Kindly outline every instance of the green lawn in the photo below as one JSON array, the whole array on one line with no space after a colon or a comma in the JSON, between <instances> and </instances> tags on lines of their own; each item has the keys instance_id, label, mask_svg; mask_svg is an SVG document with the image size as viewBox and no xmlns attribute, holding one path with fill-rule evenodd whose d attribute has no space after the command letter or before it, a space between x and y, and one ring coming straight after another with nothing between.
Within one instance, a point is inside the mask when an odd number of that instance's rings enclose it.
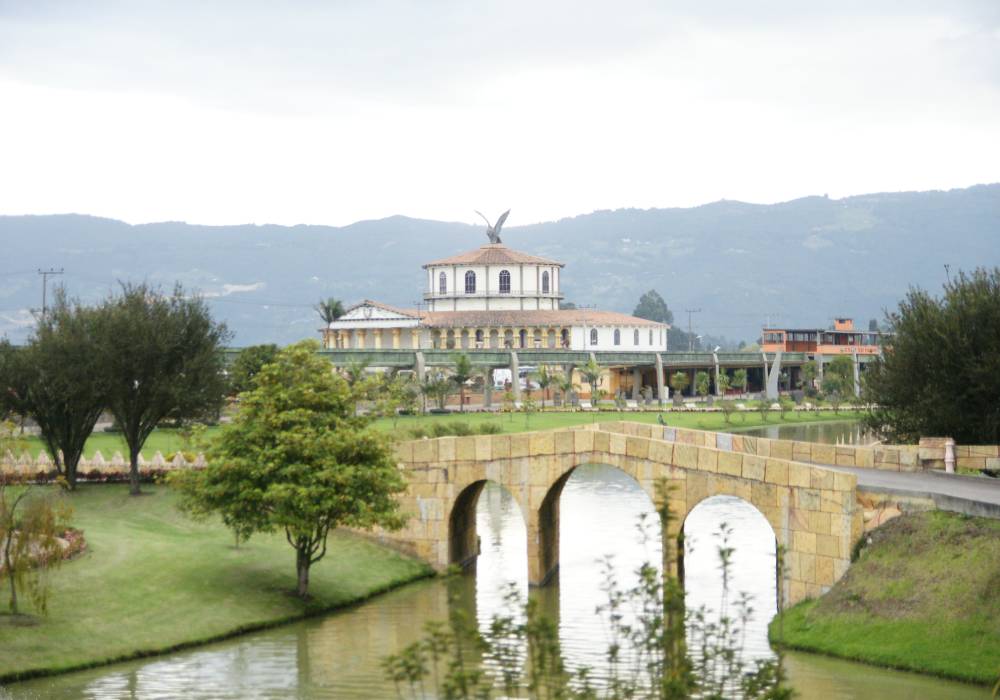
<instances>
[{"instance_id":1,"label":"green lawn","mask_svg":"<svg viewBox=\"0 0 1000 700\"><path fill-rule=\"evenodd\" d=\"M125 485L85 485L68 497L74 509L74 524L84 531L90 549L83 555L53 572L49 613L35 626L11 626L8 617L0 616L0 683L31 675L73 669L171 649L293 619L353 602L430 573L426 565L346 533L332 533L326 557L313 567L310 588L314 598L308 605L288 593L295 587L294 553L282 535L256 536L236 550L230 533L219 524L194 523L176 511L174 494L166 487L144 486L147 496L129 497ZM0 592L0 610L6 610L8 598L5 587Z\"/></svg>"},{"instance_id":2,"label":"green lawn","mask_svg":"<svg viewBox=\"0 0 1000 700\"><path fill-rule=\"evenodd\" d=\"M771 640L781 639L789 647L978 683L994 683L1000 675L1000 521L935 511L898 517L872 533L872 541L842 579L822 598L797 605L771 622Z\"/></svg>"},{"instance_id":3,"label":"green lawn","mask_svg":"<svg viewBox=\"0 0 1000 700\"><path fill-rule=\"evenodd\" d=\"M402 440L409 436L409 430L420 427L426 428L433 423L459 421L467 423L474 428L484 423L493 423L504 433L563 428L595 422L623 420L656 424L659 412L653 411L633 412L617 412L613 411L585 412L545 411L547 412L494 414L488 413L454 413L446 415L402 416L394 422L390 419L379 419L375 425L386 430L394 430ZM723 431L737 430L765 425L782 425L837 420L858 420L862 414L854 411L825 412L789 412L783 421L777 411L769 413L765 424L760 413L750 411L735 413L731 416L731 422L727 424L721 412L679 412L664 411L662 414L668 425L676 427Z\"/></svg>"},{"instance_id":4,"label":"green lawn","mask_svg":"<svg viewBox=\"0 0 1000 700\"><path fill-rule=\"evenodd\" d=\"M474 427L484 423L495 423L504 433L569 427L594 422L620 420L656 423L658 411L632 412L572 412L548 410L544 412L499 414L495 413L458 413L400 417L395 422L390 419L378 419L376 427L396 432L402 440L410 437L408 431L413 428L426 427L436 422L463 421ZM789 412L783 421L778 412L770 412L766 424L757 411L734 412L728 425L722 413L673 412L667 411L662 412L668 424L677 427L724 431L768 425L792 424L836 420L858 420L862 414L855 411ZM175 429L158 429L150 435L143 450L144 457L149 461L158 450L166 457L176 451L189 448ZM100 433L90 436L84 454L89 458L99 449L107 461L118 451L127 456L127 448L120 433ZM45 448L37 436L24 439L24 447L32 454L37 454ZM206 438L216 434L219 428L213 427L206 430Z\"/></svg>"}]
</instances>

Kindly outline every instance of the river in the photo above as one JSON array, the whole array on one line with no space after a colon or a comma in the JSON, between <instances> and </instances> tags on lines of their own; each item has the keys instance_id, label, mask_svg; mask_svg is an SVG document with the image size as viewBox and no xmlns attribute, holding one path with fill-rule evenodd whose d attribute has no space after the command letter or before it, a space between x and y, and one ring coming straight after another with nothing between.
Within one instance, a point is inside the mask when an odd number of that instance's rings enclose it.
<instances>
[{"instance_id":1,"label":"river","mask_svg":"<svg viewBox=\"0 0 1000 700\"><path fill-rule=\"evenodd\" d=\"M0 696L4 700L39 698L133 698L137 699L298 698L302 700L392 698L396 693L378 665L381 659L421 637L423 622L444 619L448 611L448 586L440 579L415 583L358 606L334 614L164 656L11 685ZM562 497L559 583L534 592L549 615L558 618L561 642L569 666L589 665L599 676L608 640L596 607L604 601L600 557L612 554L616 575L624 582L642 561L659 561L659 544L639 539L636 525L642 513L654 519L653 505L639 486L623 473L602 465L581 466L568 481ZM765 627L775 612L774 537L767 522L753 507L739 499L721 496L702 502L686 520L685 582L688 606L713 605L719 598L721 588L713 534L724 521L733 529L733 590L752 593L756 612L746 635L746 654L759 657L770 656ZM490 484L483 490L477 511L477 526L483 548L474 573L459 579L459 604L484 625L494 613L503 610L503 588L512 581L524 595L528 594L524 521L512 498L502 488ZM981 688L801 653L786 655L791 685L806 699L857 700L969 700L989 698L989 693ZM846 440L857 431L852 423L824 424L820 435L813 426L802 426L795 439Z\"/></svg>"}]
</instances>

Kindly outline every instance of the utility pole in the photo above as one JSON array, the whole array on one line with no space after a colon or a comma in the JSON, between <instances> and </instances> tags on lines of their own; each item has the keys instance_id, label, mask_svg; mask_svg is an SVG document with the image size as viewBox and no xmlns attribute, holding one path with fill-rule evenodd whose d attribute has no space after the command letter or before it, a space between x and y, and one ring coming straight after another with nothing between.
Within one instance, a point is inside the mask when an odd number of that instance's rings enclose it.
<instances>
[{"instance_id":1,"label":"utility pole","mask_svg":"<svg viewBox=\"0 0 1000 700\"><path fill-rule=\"evenodd\" d=\"M42 276L43 282L42 309L42 319L44 320L47 310L47 280L49 276L62 275L64 272L63 267L57 270L53 267L48 270L37 269L37 273Z\"/></svg>"},{"instance_id":2,"label":"utility pole","mask_svg":"<svg viewBox=\"0 0 1000 700\"><path fill-rule=\"evenodd\" d=\"M683 310L688 314L688 324L689 346L689 352L693 351L694 337L692 330L692 314L702 312L702 309L698 308L699 309L687 309Z\"/></svg>"}]
</instances>

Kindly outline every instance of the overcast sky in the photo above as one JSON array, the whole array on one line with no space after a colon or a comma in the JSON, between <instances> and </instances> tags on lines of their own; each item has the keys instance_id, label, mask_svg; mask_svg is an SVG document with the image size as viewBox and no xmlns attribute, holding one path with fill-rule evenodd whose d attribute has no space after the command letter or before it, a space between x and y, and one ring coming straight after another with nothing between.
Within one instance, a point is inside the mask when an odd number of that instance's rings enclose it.
<instances>
[{"instance_id":1,"label":"overcast sky","mask_svg":"<svg viewBox=\"0 0 1000 700\"><path fill-rule=\"evenodd\" d=\"M834 197L876 191L944 189L1000 180L1000 0L889 0L665 2L413 1L180 2L0 0L0 214L81 212L139 222L339 224L396 214L473 223L478 208L493 216L512 206L511 226L610 208L690 206L724 198L768 203L824 192Z\"/></svg>"}]
</instances>

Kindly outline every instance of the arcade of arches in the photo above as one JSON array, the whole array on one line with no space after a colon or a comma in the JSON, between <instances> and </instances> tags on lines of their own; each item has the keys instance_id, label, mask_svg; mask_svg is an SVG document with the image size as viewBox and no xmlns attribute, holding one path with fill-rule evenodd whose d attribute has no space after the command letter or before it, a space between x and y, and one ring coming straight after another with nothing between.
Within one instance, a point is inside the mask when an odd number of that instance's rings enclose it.
<instances>
[{"instance_id":1,"label":"arcade of arches","mask_svg":"<svg viewBox=\"0 0 1000 700\"><path fill-rule=\"evenodd\" d=\"M441 438L400 443L396 453L410 483L403 500L404 511L410 516L406 527L398 533L383 533L379 536L429 561L436 569L467 562L478 554L475 515L476 498L486 481L495 481L508 490L521 509L526 524L529 583L542 586L557 571L559 560L559 494L574 469L583 464L608 464L630 474L655 503L661 502L656 483L666 480L670 509L677 517L663 534L665 546L673 546L687 513L707 497L723 494L739 497L755 506L770 523L778 543L786 549L786 565L781 584L786 605L823 593L849 568L851 543L862 533L861 511L856 506L856 476L812 465L748 453L731 441L753 439L727 435L730 444L719 445L711 432L712 445L691 443L691 430L682 434L661 426L626 424L637 435L605 429L600 424L577 429L516 434Z\"/></svg>"}]
</instances>

